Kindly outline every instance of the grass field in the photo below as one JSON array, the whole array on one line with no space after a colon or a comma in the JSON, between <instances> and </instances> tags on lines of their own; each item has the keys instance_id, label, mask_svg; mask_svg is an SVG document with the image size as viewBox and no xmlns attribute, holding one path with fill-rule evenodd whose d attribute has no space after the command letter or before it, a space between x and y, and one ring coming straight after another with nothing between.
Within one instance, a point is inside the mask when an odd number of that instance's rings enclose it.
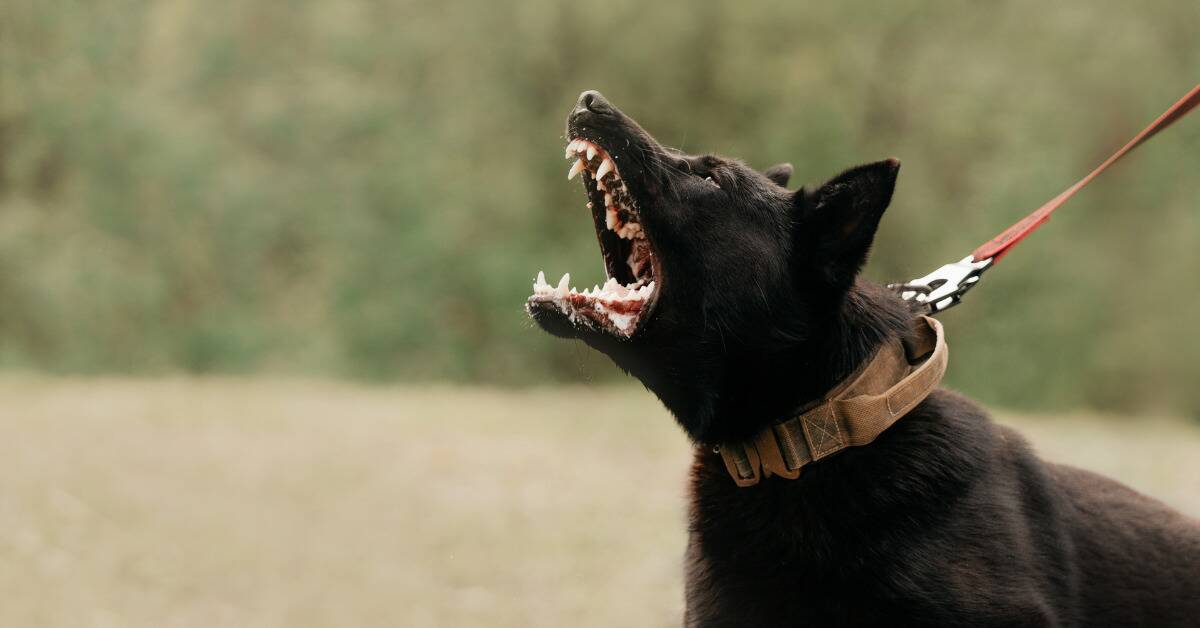
<instances>
[{"instance_id":1,"label":"grass field","mask_svg":"<svg viewBox=\"0 0 1200 628\"><path fill-rule=\"evenodd\" d=\"M560 389L526 392L444 388L372 388L326 382L239 380L84 381L7 378L0 385L0 626L36 627L389 626L677 626L681 605L680 558L684 541L683 492L689 445L650 395L634 389ZM1108 473L1196 515L1200 510L1200 428L1164 419L1005 417L1026 432L1047 456Z\"/></svg>"}]
</instances>

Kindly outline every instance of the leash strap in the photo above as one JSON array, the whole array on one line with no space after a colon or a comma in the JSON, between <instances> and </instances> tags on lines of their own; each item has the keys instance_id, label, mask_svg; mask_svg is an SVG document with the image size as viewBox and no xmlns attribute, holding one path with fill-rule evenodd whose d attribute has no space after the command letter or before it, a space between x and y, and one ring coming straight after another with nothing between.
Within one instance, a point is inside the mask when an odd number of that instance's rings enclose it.
<instances>
[{"instance_id":1,"label":"leash strap","mask_svg":"<svg viewBox=\"0 0 1200 628\"><path fill-rule=\"evenodd\" d=\"M1048 220L1052 213L1105 170L1128 153L1200 105L1200 85L1197 85L1157 119L1082 179L992 239L978 247L972 254L955 263L945 265L926 276L903 284L892 284L888 286L900 293L902 298L923 305L928 314L935 314L959 303L963 294L977 283L983 272L1001 259L1018 243Z\"/></svg>"},{"instance_id":2,"label":"leash strap","mask_svg":"<svg viewBox=\"0 0 1200 628\"><path fill-rule=\"evenodd\" d=\"M971 255L974 261L990 259L996 262L1009 252L1009 250L1045 222L1053 212L1110 166L1137 147L1188 113L1200 103L1200 86L1199 84L1156 120L1082 179L994 238L977 248Z\"/></svg>"},{"instance_id":3,"label":"leash strap","mask_svg":"<svg viewBox=\"0 0 1200 628\"><path fill-rule=\"evenodd\" d=\"M913 320L915 334L909 341L895 340L884 345L864 367L829 393L823 402L786 421L770 426L745 443L722 445L719 449L727 470L738 486L753 486L764 476L776 475L789 479L796 479L804 466L850 447L867 445L928 396L941 380L947 366L948 350L941 324L932 318L923 316Z\"/></svg>"}]
</instances>

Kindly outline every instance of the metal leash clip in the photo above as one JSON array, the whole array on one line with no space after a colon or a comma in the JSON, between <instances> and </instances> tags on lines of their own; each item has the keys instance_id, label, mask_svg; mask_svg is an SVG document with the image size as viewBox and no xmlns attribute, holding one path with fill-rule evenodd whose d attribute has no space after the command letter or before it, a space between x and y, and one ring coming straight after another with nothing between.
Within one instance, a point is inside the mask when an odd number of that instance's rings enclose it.
<instances>
[{"instance_id":1,"label":"metal leash clip","mask_svg":"<svg viewBox=\"0 0 1200 628\"><path fill-rule=\"evenodd\" d=\"M942 266L926 276L900 284L889 284L888 287L898 293L902 299L923 305L928 315L935 315L960 303L962 296L978 282L983 272L992 265L994 257L975 262L973 256L969 255L960 261Z\"/></svg>"}]
</instances>

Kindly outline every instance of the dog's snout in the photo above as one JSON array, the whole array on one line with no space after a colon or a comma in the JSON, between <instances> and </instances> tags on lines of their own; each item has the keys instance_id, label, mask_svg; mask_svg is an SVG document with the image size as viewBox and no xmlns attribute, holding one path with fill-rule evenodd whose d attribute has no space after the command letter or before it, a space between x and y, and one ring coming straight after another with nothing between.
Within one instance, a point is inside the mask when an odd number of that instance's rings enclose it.
<instances>
[{"instance_id":1,"label":"dog's snout","mask_svg":"<svg viewBox=\"0 0 1200 628\"><path fill-rule=\"evenodd\" d=\"M611 112L611 107L607 100L598 91L592 90L581 92L575 110L576 113L589 112L600 114Z\"/></svg>"}]
</instances>

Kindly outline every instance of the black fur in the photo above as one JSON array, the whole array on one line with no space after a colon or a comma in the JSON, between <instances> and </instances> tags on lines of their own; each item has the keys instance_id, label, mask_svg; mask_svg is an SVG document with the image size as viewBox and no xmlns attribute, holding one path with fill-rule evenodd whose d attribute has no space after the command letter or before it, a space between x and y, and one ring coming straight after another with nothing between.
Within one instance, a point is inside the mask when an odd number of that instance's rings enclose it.
<instances>
[{"instance_id":1,"label":"black fur","mask_svg":"<svg viewBox=\"0 0 1200 628\"><path fill-rule=\"evenodd\" d=\"M710 447L697 446L693 470L687 574L686 626L1200 626L1200 524L1105 477L1039 460L1017 433L995 425L976 404L941 388L869 446L847 450L811 466L795 481L770 478L751 488L737 488ZM613 155L641 210L642 222L661 263L659 297L650 319L628 340L574 325L550 313L534 312L535 320L555 334L583 339L653 390L697 444L740 441L820 396L867 359L882 341L905 332L912 312L889 291L856 278L897 179L899 162L889 160L852 169L813 189L785 190L792 166L784 164L760 173L735 160L670 152L597 93L587 92L568 120L568 133L598 142Z\"/></svg>"}]
</instances>

